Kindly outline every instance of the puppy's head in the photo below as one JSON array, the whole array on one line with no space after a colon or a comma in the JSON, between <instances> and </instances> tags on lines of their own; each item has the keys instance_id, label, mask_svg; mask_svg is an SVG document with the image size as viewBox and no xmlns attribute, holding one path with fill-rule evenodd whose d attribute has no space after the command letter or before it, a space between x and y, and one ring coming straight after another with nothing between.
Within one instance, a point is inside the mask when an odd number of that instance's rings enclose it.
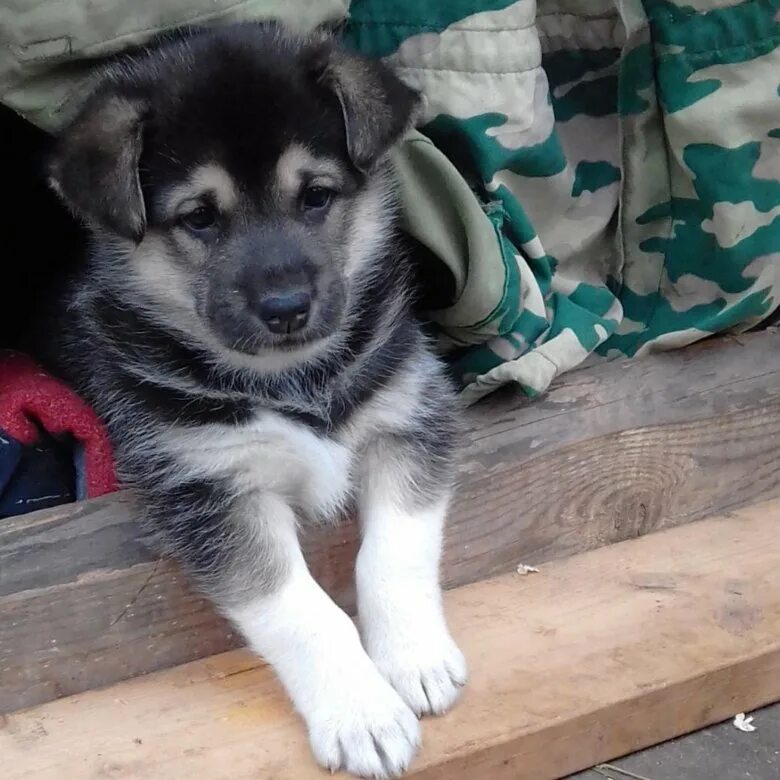
<instances>
[{"instance_id":1,"label":"puppy's head","mask_svg":"<svg viewBox=\"0 0 780 780\"><path fill-rule=\"evenodd\" d=\"M136 59L128 58L113 66L61 137L50 167L52 186L93 231L99 247L96 272L126 291L129 306L137 299L189 335L252 361L307 354L338 330L343 318L351 281L376 248L387 222L385 155L408 127L419 97L382 64L347 52L328 37L295 38L270 25L243 25L202 32L165 44Z\"/></svg>"}]
</instances>

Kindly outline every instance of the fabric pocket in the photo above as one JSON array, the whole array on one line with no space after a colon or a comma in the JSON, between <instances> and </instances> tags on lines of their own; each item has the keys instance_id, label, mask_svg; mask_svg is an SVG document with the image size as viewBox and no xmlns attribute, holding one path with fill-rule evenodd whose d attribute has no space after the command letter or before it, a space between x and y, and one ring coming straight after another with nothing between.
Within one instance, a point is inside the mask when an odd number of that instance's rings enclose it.
<instances>
[{"instance_id":1,"label":"fabric pocket","mask_svg":"<svg viewBox=\"0 0 780 780\"><path fill-rule=\"evenodd\" d=\"M636 224L626 224L626 251L633 259L626 269L622 297L627 320L634 332L626 328L612 344L628 355L684 345L711 333L730 329L745 330L761 321L777 307L780 288L780 1L755 0L707 10L697 10L663 0L647 0L654 85L663 132L654 150L641 143L627 149L628 156L649 155L658 168L642 183L642 165L634 164L633 203ZM660 167L666 177L666 193L656 184Z\"/></svg>"}]
</instances>

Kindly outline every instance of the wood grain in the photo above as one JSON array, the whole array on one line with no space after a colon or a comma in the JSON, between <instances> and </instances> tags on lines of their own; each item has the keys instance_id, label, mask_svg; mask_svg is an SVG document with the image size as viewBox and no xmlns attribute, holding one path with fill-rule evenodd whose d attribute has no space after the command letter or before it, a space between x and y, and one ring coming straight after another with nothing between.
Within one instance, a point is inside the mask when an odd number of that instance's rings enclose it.
<instances>
[{"instance_id":1,"label":"wood grain","mask_svg":"<svg viewBox=\"0 0 780 780\"><path fill-rule=\"evenodd\" d=\"M735 339L725 338L633 362L603 364L571 373L535 403L510 390L486 401L466 413L467 437L445 545L444 580L448 588L511 570L520 562L535 564L683 523L780 494L780 332L768 331ZM174 564L156 559L140 538L129 493L0 522L0 710L6 712L233 648L239 641L205 601L190 592ZM353 523L335 527L312 529L304 540L308 559L317 577L343 606L353 606L352 564L358 541Z\"/></svg>"},{"instance_id":2,"label":"wood grain","mask_svg":"<svg viewBox=\"0 0 780 780\"><path fill-rule=\"evenodd\" d=\"M446 717L425 721L424 747L409 776L416 779L550 780L780 699L780 501L774 501L547 564L534 576L507 575L450 591L445 599L452 626L470 662L472 679L461 702ZM247 779L314 780L327 776L310 759L305 733L271 671L244 651L235 651L9 715L0 729L0 750L5 780L51 780L108 777L131 780Z\"/></svg>"}]
</instances>

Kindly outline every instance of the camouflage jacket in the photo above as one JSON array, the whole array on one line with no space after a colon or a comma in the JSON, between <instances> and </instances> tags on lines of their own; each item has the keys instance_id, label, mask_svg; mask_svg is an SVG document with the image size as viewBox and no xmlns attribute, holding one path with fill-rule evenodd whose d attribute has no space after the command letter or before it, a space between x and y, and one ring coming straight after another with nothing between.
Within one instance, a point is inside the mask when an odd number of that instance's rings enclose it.
<instances>
[{"instance_id":1,"label":"camouflage jacket","mask_svg":"<svg viewBox=\"0 0 780 780\"><path fill-rule=\"evenodd\" d=\"M97 59L171 26L273 16L304 27L344 17L346 42L368 54L386 58L427 98L420 128L406 139L396 158L405 226L455 282L451 306L431 313L468 402L507 382L518 382L531 396L544 391L555 376L589 360L637 355L683 345L718 331L749 329L773 313L780 294L780 0L468 0L352 0L270 0L173 0L160 4L74 1L46 5L22 1L0 10L0 100L46 129L57 129L63 103L89 73Z\"/></svg>"}]
</instances>

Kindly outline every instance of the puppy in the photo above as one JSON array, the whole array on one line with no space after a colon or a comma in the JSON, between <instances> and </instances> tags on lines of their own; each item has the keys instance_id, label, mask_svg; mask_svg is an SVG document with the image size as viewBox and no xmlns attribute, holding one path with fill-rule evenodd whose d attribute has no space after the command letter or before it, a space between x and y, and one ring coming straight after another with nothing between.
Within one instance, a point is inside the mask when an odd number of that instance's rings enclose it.
<instances>
[{"instance_id":1,"label":"puppy","mask_svg":"<svg viewBox=\"0 0 780 780\"><path fill-rule=\"evenodd\" d=\"M146 523L163 552L176 557L192 579L239 628L251 648L272 664L308 728L312 750L322 766L379 778L403 773L420 742L417 716L446 711L467 679L466 665L444 622L438 576L442 531L451 489L456 404L443 372L410 310L409 268L394 236L395 199L387 153L410 124L419 97L385 66L343 50L328 36L296 37L273 25L248 24L188 33L113 63L64 131L49 164L52 186L91 230L90 255L65 294L54 341L57 364L108 423L123 482L137 489ZM362 642L353 624L310 576L297 536L306 523L332 522L354 501L363 533L355 572Z\"/></svg>"}]
</instances>

